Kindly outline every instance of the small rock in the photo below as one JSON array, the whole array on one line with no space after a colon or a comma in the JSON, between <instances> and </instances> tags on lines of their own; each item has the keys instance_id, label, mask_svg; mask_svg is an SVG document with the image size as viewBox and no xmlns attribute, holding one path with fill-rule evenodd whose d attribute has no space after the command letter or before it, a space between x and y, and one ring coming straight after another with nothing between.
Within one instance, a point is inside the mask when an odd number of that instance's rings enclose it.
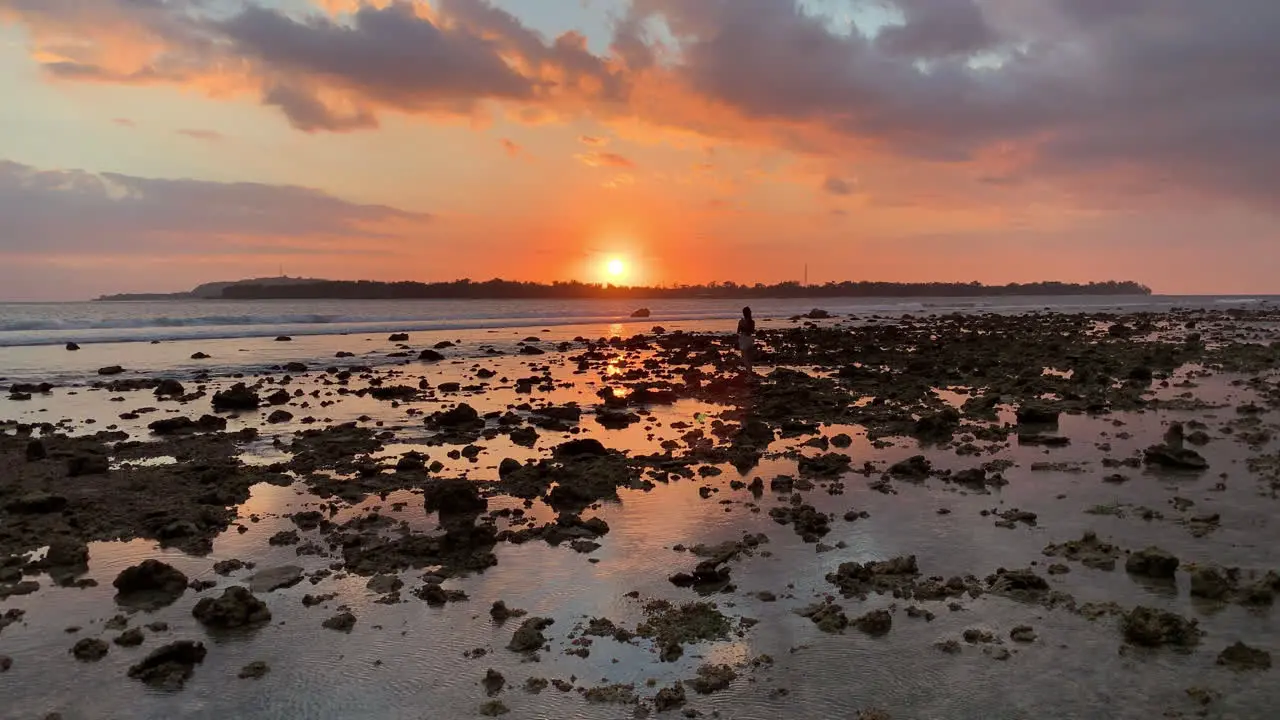
<instances>
[{"instance_id":1,"label":"small rock","mask_svg":"<svg viewBox=\"0 0 1280 720\"><path fill-rule=\"evenodd\" d=\"M350 633L353 629L357 621L356 617L351 612L343 612L324 621L322 625L324 628L346 633Z\"/></svg>"},{"instance_id":2,"label":"small rock","mask_svg":"<svg viewBox=\"0 0 1280 720\"><path fill-rule=\"evenodd\" d=\"M266 604L255 597L247 588L240 586L233 586L226 589L220 598L205 598L200 600L193 609L192 614L199 622L207 627L217 629L228 629L259 626L271 621L271 614Z\"/></svg>"},{"instance_id":3,"label":"small rock","mask_svg":"<svg viewBox=\"0 0 1280 720\"><path fill-rule=\"evenodd\" d=\"M1236 670L1262 670L1269 669L1272 664L1271 656L1269 652L1247 646L1242 642L1237 642L1223 650L1217 658L1217 664L1226 666Z\"/></svg>"},{"instance_id":4,"label":"small rock","mask_svg":"<svg viewBox=\"0 0 1280 720\"><path fill-rule=\"evenodd\" d=\"M269 665L262 661L254 661L243 667L238 674L238 679L260 679L269 673L270 669Z\"/></svg>"},{"instance_id":5,"label":"small rock","mask_svg":"<svg viewBox=\"0 0 1280 720\"><path fill-rule=\"evenodd\" d=\"M82 662L95 662L100 660L108 654L109 647L106 643L98 639L86 638L77 642L70 652L74 655L76 659Z\"/></svg>"},{"instance_id":6,"label":"small rock","mask_svg":"<svg viewBox=\"0 0 1280 720\"><path fill-rule=\"evenodd\" d=\"M486 675L482 681L482 685L488 696L492 697L502 692L506 684L505 677L499 672L491 668L486 671Z\"/></svg>"},{"instance_id":7,"label":"small rock","mask_svg":"<svg viewBox=\"0 0 1280 720\"><path fill-rule=\"evenodd\" d=\"M1128 573L1140 576L1164 579L1171 579L1175 577L1176 571L1180 564L1179 559L1171 554L1157 547L1152 546L1131 554L1126 561L1125 568Z\"/></svg>"},{"instance_id":8,"label":"small rock","mask_svg":"<svg viewBox=\"0 0 1280 720\"><path fill-rule=\"evenodd\" d=\"M181 689L194 672L194 666L203 662L207 652L203 644L191 641L179 641L162 647L153 652L140 663L131 667L128 672L130 678L138 679L149 686L160 689L173 690Z\"/></svg>"},{"instance_id":9,"label":"small rock","mask_svg":"<svg viewBox=\"0 0 1280 720\"><path fill-rule=\"evenodd\" d=\"M1033 628L1029 626L1023 625L1015 627L1010 633L1010 638L1016 642L1025 643L1032 643L1038 638Z\"/></svg>"},{"instance_id":10,"label":"small rock","mask_svg":"<svg viewBox=\"0 0 1280 720\"><path fill-rule=\"evenodd\" d=\"M145 639L143 632L140 628L133 628L124 632L113 640L114 643L122 647L135 647L141 645Z\"/></svg>"}]
</instances>

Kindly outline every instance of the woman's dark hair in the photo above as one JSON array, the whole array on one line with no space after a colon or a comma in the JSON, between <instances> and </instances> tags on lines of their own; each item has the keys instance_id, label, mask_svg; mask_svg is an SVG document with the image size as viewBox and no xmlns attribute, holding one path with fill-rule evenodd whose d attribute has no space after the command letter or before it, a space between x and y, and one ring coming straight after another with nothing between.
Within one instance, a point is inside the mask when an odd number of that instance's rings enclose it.
<instances>
[{"instance_id":1,"label":"woman's dark hair","mask_svg":"<svg viewBox=\"0 0 1280 720\"><path fill-rule=\"evenodd\" d=\"M752 311L750 307L744 307L742 311L744 316L748 318L752 317Z\"/></svg>"}]
</instances>

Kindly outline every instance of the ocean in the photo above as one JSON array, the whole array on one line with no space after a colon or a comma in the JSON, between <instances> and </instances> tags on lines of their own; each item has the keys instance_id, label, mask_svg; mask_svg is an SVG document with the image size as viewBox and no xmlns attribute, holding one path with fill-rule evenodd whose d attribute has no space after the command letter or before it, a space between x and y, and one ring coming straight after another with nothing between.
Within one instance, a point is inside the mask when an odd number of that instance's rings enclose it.
<instances>
[{"instance_id":1,"label":"ocean","mask_svg":"<svg viewBox=\"0 0 1280 720\"><path fill-rule=\"evenodd\" d=\"M536 334L549 341L647 332L653 326L694 331L731 330L744 300L686 300L649 301L650 318L631 319L632 312L645 303L595 300L245 301L175 301L44 303L0 303L0 377L9 382L39 380L72 382L92 376L100 366L121 365L131 372L191 374L197 372L247 372L290 361L310 362L333 357L334 336L350 336L348 351L361 355L372 365L385 358L385 346L376 358L361 352L361 346L395 332L415 333L414 347L445 340L457 343L456 356L481 355L488 348ZM954 312L1020 313L1045 310L1059 312L1166 311L1174 307L1244 306L1280 301L1280 297L1205 296L1031 296L975 298L854 298L756 299L749 302L765 330L817 306L837 316L897 318L904 314L942 314ZM213 356L207 361L193 362L190 356L198 351ZM66 352L62 347L71 341L82 346L82 352ZM292 343L274 343L278 335L294 338Z\"/></svg>"}]
</instances>

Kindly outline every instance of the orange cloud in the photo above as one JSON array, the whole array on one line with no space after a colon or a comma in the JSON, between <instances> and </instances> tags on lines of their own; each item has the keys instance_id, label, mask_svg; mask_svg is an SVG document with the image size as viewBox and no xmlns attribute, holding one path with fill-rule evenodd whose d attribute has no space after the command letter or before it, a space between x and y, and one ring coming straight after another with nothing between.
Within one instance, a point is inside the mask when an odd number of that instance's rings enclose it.
<instances>
[{"instance_id":1,"label":"orange cloud","mask_svg":"<svg viewBox=\"0 0 1280 720\"><path fill-rule=\"evenodd\" d=\"M598 147L608 145L608 139L606 138L585 135L579 136L579 141L583 144L591 146L596 146Z\"/></svg>"},{"instance_id":2,"label":"orange cloud","mask_svg":"<svg viewBox=\"0 0 1280 720\"><path fill-rule=\"evenodd\" d=\"M517 157L523 152L523 148L515 142L507 138L502 138L500 141L501 145L509 157Z\"/></svg>"},{"instance_id":3,"label":"orange cloud","mask_svg":"<svg viewBox=\"0 0 1280 720\"><path fill-rule=\"evenodd\" d=\"M194 139L211 142L216 142L225 139L225 136L218 132L210 130L198 129L178 129L178 134Z\"/></svg>"},{"instance_id":4,"label":"orange cloud","mask_svg":"<svg viewBox=\"0 0 1280 720\"><path fill-rule=\"evenodd\" d=\"M633 168L634 164L631 160L619 154L611 152L601 152L593 151L591 152L575 155L575 158L590 167L600 167Z\"/></svg>"}]
</instances>

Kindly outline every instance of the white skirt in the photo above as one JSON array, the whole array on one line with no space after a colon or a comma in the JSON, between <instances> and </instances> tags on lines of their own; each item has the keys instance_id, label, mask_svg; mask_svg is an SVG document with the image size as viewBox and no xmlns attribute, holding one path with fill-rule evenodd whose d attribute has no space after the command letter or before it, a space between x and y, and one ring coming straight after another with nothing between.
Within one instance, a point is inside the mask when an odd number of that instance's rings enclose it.
<instances>
[{"instance_id":1,"label":"white skirt","mask_svg":"<svg viewBox=\"0 0 1280 720\"><path fill-rule=\"evenodd\" d=\"M747 351L753 349L754 345L754 337L751 335L743 334L739 334L738 339L738 344L741 351Z\"/></svg>"}]
</instances>

